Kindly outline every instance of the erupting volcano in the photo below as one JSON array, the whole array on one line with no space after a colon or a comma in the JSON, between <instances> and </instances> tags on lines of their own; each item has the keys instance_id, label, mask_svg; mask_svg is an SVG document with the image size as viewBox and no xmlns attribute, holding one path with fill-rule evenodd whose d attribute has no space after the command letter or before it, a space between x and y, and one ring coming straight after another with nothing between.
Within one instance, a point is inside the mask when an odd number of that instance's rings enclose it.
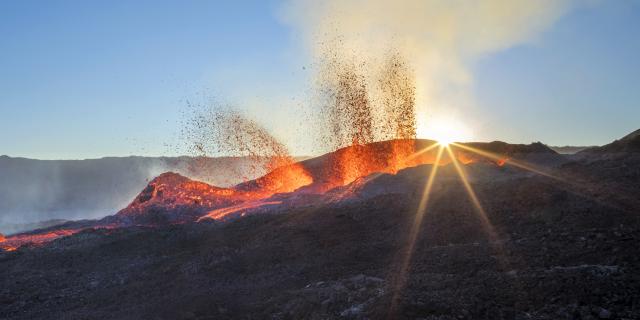
<instances>
[{"instance_id":1,"label":"erupting volcano","mask_svg":"<svg viewBox=\"0 0 640 320\"><path fill-rule=\"evenodd\" d=\"M13 250L25 244L41 244L88 229L107 229L130 226L159 226L169 224L194 222L206 219L227 220L253 213L262 213L273 211L273 207L293 207L334 201L332 190L336 190L366 178L370 179L385 174L395 174L404 169L424 165L443 166L455 161L465 164L484 162L498 167L504 165L510 156L525 157L529 155L545 155L553 157L555 153L543 145L510 145L502 143L472 144L467 147L463 144L450 147L431 140L401 139L348 146L322 156L298 162L291 162L289 157L278 157L265 163L285 163L267 174L257 179L244 182L232 187L217 187L170 172L162 174L150 182L130 204L115 215L93 222L72 222L49 228L1 238L0 242L5 250ZM500 156L491 157L470 151L465 148L477 148ZM444 147L451 149L450 155L440 156ZM348 199L349 195L341 192L341 200Z\"/></svg>"},{"instance_id":2,"label":"erupting volcano","mask_svg":"<svg viewBox=\"0 0 640 320\"><path fill-rule=\"evenodd\" d=\"M242 168L246 172L233 174L237 176L255 176L259 173L264 173L261 177L226 187L215 186L188 178L172 172L165 173L152 180L130 204L116 214L97 221L75 222L7 237L1 240L5 249L12 250L24 244L40 244L91 228L115 228L131 226L156 226L216 220L229 220L249 214L275 212L282 209L348 200L350 185L368 181L384 174L396 174L404 169L425 165L442 166L452 163L466 165L477 162L483 162L500 167L507 163L508 158L532 154L555 154L544 145L511 145L498 143L450 144L450 136L441 136L438 141L417 139L415 72L399 52L389 53L380 68L370 62L358 62L356 58L341 55L343 50L335 46L327 46L317 87L321 103L320 112L314 115L316 124L327 129L315 139L320 146L334 150L321 156L298 162L291 155L288 148L257 122L230 108L205 108L193 116L185 130L190 142L190 149L199 156L224 155L244 156L251 160L251 166Z\"/></svg>"},{"instance_id":3,"label":"erupting volcano","mask_svg":"<svg viewBox=\"0 0 640 320\"><path fill-rule=\"evenodd\" d=\"M0 263L7 261L11 275L26 266L37 275L44 274L59 287L83 288L82 294L95 298L105 295L126 295L125 310L137 310L137 316L160 314L180 319L183 306L217 315L272 314L273 307L297 318L318 314L330 318L353 312L383 319L390 313L410 313L418 306L403 296L428 297L437 292L439 309L451 304L458 305L459 296L440 284L460 286L466 294L505 293L504 301L523 304L522 288L509 282L516 277L535 294L563 297L564 280L579 278L583 290L572 290L576 298L589 298L590 287L622 288L626 300L637 296L637 279L629 276L638 266L615 261L634 261L633 239L638 236L638 217L632 212L640 206L636 198L639 175L624 169L639 166L639 153L611 154L611 145L635 151L636 135L568 159L540 143L521 145L502 143L445 143L419 139L399 139L351 145L301 162L286 161L262 177L227 187L216 187L169 171L153 179L126 208L101 220L68 222L61 225L0 238ZM45 297L59 293L32 284L43 277L22 277ZM76 268L93 270L79 276L81 280L70 284L67 278ZM227 283L241 284L258 293L247 295L246 290L233 291ZM234 311L211 307L211 298L218 304L240 305ZM188 290L147 290L174 286L186 280ZM544 256L540 252L556 245L564 254ZM140 311L141 297L157 306L149 311ZM626 311L615 302L604 306L623 315ZM584 257L578 265L563 265L572 256ZM605 254L608 264L589 262ZM142 292L163 292L149 300ZM13 304L6 312L17 315L20 309ZM5 287L21 287L19 283L5 280ZM279 157L263 162L267 164L289 158ZM473 313L483 313L482 307L474 307ZM497 285L488 290L484 284L490 282ZM306 273L317 274L310 282ZM536 307L549 302L530 302ZM50 262L43 270L41 259ZM455 264L462 259L473 263ZM478 274L478 267L489 270ZM481 305L495 298L487 297Z\"/></svg>"},{"instance_id":4,"label":"erupting volcano","mask_svg":"<svg viewBox=\"0 0 640 320\"><path fill-rule=\"evenodd\" d=\"M228 320L232 319L547 320L640 319L640 151L639 108L640 6L632 1L506 0L302 0L246 1L133 1L58 1L0 1L0 51L0 153L0 319L141 319Z\"/></svg>"}]
</instances>

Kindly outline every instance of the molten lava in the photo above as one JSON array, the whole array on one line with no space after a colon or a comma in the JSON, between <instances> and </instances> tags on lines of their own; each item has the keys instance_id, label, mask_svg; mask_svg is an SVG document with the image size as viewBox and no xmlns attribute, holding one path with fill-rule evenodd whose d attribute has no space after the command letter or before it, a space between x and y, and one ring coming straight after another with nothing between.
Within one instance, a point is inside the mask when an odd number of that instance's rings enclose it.
<instances>
[{"instance_id":1,"label":"molten lava","mask_svg":"<svg viewBox=\"0 0 640 320\"><path fill-rule=\"evenodd\" d=\"M252 181L238 185L235 189L243 192L244 196L249 198L256 199L265 198L277 193L285 193L292 192L300 188L308 185L312 183L313 179L306 170L300 163L292 163L285 166L277 168L266 175L262 177Z\"/></svg>"},{"instance_id":2,"label":"molten lava","mask_svg":"<svg viewBox=\"0 0 640 320\"><path fill-rule=\"evenodd\" d=\"M98 229L114 229L120 227L119 225L103 223L104 224L98 224L86 227L68 228L62 227L55 227L27 232L5 237L4 241L0 241L0 249L7 251L13 251L25 245L40 246L57 239L75 234L85 230Z\"/></svg>"},{"instance_id":3,"label":"molten lava","mask_svg":"<svg viewBox=\"0 0 640 320\"><path fill-rule=\"evenodd\" d=\"M343 148L320 158L323 164L316 168L318 165L306 161L302 163L313 176L315 190L322 192L351 183L357 179L376 173L385 173L394 174L403 169L426 164L435 164L437 157L437 142L426 140L403 139L379 142L363 145L358 144ZM456 158L466 164L476 161L478 157L474 157L468 153L456 151ZM443 166L451 161L446 158L441 158L437 164Z\"/></svg>"},{"instance_id":4,"label":"molten lava","mask_svg":"<svg viewBox=\"0 0 640 320\"><path fill-rule=\"evenodd\" d=\"M319 115L313 120L329 130L328 135L319 137L319 145L334 151L306 161L296 162L284 145L259 124L232 110L214 109L195 118L185 133L195 140L191 148L201 156L233 155L249 158L250 167L240 166L236 170L242 170L243 176L260 177L229 187L218 187L169 172L154 178L129 205L115 215L75 228L57 229L17 235L0 240L1 249L12 250L27 243L39 244L89 228L101 228L135 226L151 226L199 221L203 219L223 219L280 205L294 198L306 201L336 188L363 181L368 177L380 173L394 174L403 169L426 164L446 165L455 158L464 165L481 160L477 155L457 148L448 148L450 156L440 158L436 141L416 140L416 93L414 72L399 53L389 55L385 65L379 68L342 57L330 50L320 77L323 104ZM501 167L509 158L495 162ZM341 193L346 197L350 196L349 191Z\"/></svg>"},{"instance_id":5,"label":"molten lava","mask_svg":"<svg viewBox=\"0 0 640 320\"><path fill-rule=\"evenodd\" d=\"M278 157L269 161L270 165L277 166L270 172L260 178L242 183L230 188L221 188L187 178L175 173L165 173L152 180L132 202L129 206L112 216L94 222L87 225L67 226L4 237L0 237L0 248L5 251L10 251L26 244L38 245L88 229L105 228L115 228L138 225L150 227L167 224L196 222L206 219L223 220L244 215L249 212L254 213L267 212L274 207L288 205L294 201L303 204L308 204L309 199L319 199L329 191L340 187L349 186L340 190L340 197L345 199L352 196L351 187L356 187L360 183L365 183L380 173L395 174L402 169L427 164L447 165L452 162L450 156L454 157L462 164L468 164L480 161L488 162L498 166L504 165L509 158L506 154L516 152L521 150L511 150L509 145L489 145L496 153L505 154L505 156L494 162L454 145L450 146L451 154L438 158L439 143L428 140L401 139L365 144L355 144L315 158L295 163L288 157Z\"/></svg>"},{"instance_id":6,"label":"molten lava","mask_svg":"<svg viewBox=\"0 0 640 320\"><path fill-rule=\"evenodd\" d=\"M262 207L267 206L277 205L283 203L280 201L265 201L260 200L256 201L252 201L229 207L213 210L209 212L197 220L200 221L206 219L220 220L226 218L226 217L239 212Z\"/></svg>"},{"instance_id":7,"label":"molten lava","mask_svg":"<svg viewBox=\"0 0 640 320\"><path fill-rule=\"evenodd\" d=\"M26 244L37 245L41 245L45 243L49 242L55 239L66 236L82 231L78 229L58 229L41 233L28 233L20 234L13 236L5 237L3 241L0 241L0 249L7 251L13 251L22 246Z\"/></svg>"}]
</instances>

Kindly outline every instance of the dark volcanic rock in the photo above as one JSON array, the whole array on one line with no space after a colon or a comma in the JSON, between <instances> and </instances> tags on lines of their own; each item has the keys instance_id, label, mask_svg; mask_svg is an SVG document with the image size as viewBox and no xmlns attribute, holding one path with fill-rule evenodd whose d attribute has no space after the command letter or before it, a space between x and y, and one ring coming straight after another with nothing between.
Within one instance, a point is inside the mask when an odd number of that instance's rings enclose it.
<instances>
[{"instance_id":1,"label":"dark volcanic rock","mask_svg":"<svg viewBox=\"0 0 640 320\"><path fill-rule=\"evenodd\" d=\"M495 153L508 155L521 154L541 153L546 154L557 154L552 149L540 142L538 142L526 145L524 144L511 144L500 141L495 141L487 143L481 142L463 143L466 145L479 149Z\"/></svg>"},{"instance_id":2,"label":"dark volcanic rock","mask_svg":"<svg viewBox=\"0 0 640 320\"><path fill-rule=\"evenodd\" d=\"M607 319L636 319L640 317L640 260L636 244L640 239L639 209L632 203L622 208L623 201L574 189L573 184L511 168L478 163L465 167L488 220L483 220L451 166L442 167L417 234L408 268L403 268L420 198L431 166L422 166L391 175L381 175L351 186L357 200L283 209L276 215L254 215L223 224L208 222L148 228L137 227L108 230L90 230L57 240L47 246L21 249L0 255L0 318L15 319L142 319L389 319ZM589 177L609 187L597 192L630 193L640 179L625 172L640 166L629 159L624 168L604 160L588 164ZM577 175L588 167L573 164L560 168ZM379 191L389 185L395 192ZM633 186L611 180L635 182Z\"/></svg>"},{"instance_id":3,"label":"dark volcanic rock","mask_svg":"<svg viewBox=\"0 0 640 320\"><path fill-rule=\"evenodd\" d=\"M479 203L473 202L453 165L440 166L425 210L419 213L419 206L432 165L422 165L391 174L372 174L321 195L298 193L273 195L283 205L270 207L269 214L250 215L224 223L217 221L82 231L41 246L24 247L12 252L0 252L0 319L395 319L640 319L640 258L637 247L640 236L640 157L628 152L622 157L573 158L547 170L544 176L512 166L479 161L463 166ZM193 194L180 190L194 182L174 174L165 174L149 185L122 216L148 218L147 211L155 205L166 208L191 201ZM503 149L499 143L490 152L515 154L549 154L543 146ZM196 183L192 188L203 188L217 195L226 190ZM219 198L211 196L212 208ZM171 219L171 211L162 214Z\"/></svg>"},{"instance_id":4,"label":"dark volcanic rock","mask_svg":"<svg viewBox=\"0 0 640 320\"><path fill-rule=\"evenodd\" d=\"M581 153L595 154L614 153L627 153L631 152L635 153L640 152L640 128L622 138L604 146L598 147L589 148L580 152Z\"/></svg>"},{"instance_id":5,"label":"dark volcanic rock","mask_svg":"<svg viewBox=\"0 0 640 320\"><path fill-rule=\"evenodd\" d=\"M192 180L173 172L168 172L162 174L151 181L133 201L129 206L119 212L114 216L103 219L102 223L107 224L114 223L121 225L147 224L152 225L175 223L193 222L211 210L236 204L243 201L235 195L235 191L231 189L215 187L202 182Z\"/></svg>"}]
</instances>

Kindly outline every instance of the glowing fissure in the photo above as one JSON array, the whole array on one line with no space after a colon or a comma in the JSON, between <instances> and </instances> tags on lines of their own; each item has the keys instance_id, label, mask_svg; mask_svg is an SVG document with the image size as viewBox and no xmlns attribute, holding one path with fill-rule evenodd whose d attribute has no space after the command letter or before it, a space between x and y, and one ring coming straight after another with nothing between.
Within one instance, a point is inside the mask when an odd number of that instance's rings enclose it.
<instances>
[{"instance_id":1,"label":"glowing fissure","mask_svg":"<svg viewBox=\"0 0 640 320\"><path fill-rule=\"evenodd\" d=\"M458 168L462 165L482 161L488 161L498 166L517 163L507 157L491 154L490 159L485 152L472 152L476 150L459 144L453 144L446 147L433 141L409 139L402 139L364 144L357 144L342 148L320 157L301 162L293 162L285 157L273 162L286 163L260 178L227 188L216 187L203 182L194 181L173 173L165 173L153 180L132 202L129 206L116 215L120 220L115 221L112 226L101 222L90 228L120 227L130 225L145 225L152 226L159 222L149 221L137 221L137 216L144 216L160 207L167 212L186 210L191 211L191 218L170 219L161 223L182 223L206 219L226 219L232 216L242 216L246 212L281 204L281 200L273 198L275 194L285 194L295 192L322 194L329 191L361 180L365 177L373 177L377 174L395 174L402 169L428 164L435 164L434 168L450 164L454 158L454 164ZM40 244L87 229L64 229L34 234L25 234L9 237L0 242L0 248L6 251L13 250L27 243ZM340 198L351 198L351 188L341 190ZM441 157L443 148L447 149L450 157ZM471 197L475 199L474 204L479 204L476 197Z\"/></svg>"},{"instance_id":2,"label":"glowing fissure","mask_svg":"<svg viewBox=\"0 0 640 320\"><path fill-rule=\"evenodd\" d=\"M219 155L244 156L250 158L249 167L242 168L245 174L260 177L231 187L218 187L170 173L162 174L151 182L129 206L119 212L112 220L119 226L146 225L200 221L204 216L208 219L224 219L266 206L279 204L278 200L270 199L276 195L295 192L321 194L374 174L395 174L402 169L427 164L435 164L434 168L451 162L468 164L487 158L471 149L458 148L454 151L446 147L451 155L448 159L441 158L442 150L447 143L443 140L436 152L437 142L426 140L416 140L416 93L414 71L399 52L389 54L378 73L375 66L346 59L341 48L326 50L319 86L324 103L315 121L326 124L328 133L317 138L320 145L335 151L309 161L295 162L285 145L258 123L231 109L210 109L194 118L187 133L195 140L191 148L200 156ZM22 236L24 240L8 239L1 243L9 250L25 243L42 243L80 231L81 229ZM497 165L504 165L506 159L493 159ZM370 79L372 73L377 74L375 82ZM348 191L342 197L350 197ZM95 227L103 226L101 221Z\"/></svg>"},{"instance_id":3,"label":"glowing fissure","mask_svg":"<svg viewBox=\"0 0 640 320\"><path fill-rule=\"evenodd\" d=\"M99 226L88 228L58 229L49 230L41 232L28 233L24 233L11 236L3 237L0 242L0 249L7 251L14 251L20 247L28 244L30 245L41 246L56 239L72 235L87 229L108 229L115 228L118 226L108 225Z\"/></svg>"}]
</instances>

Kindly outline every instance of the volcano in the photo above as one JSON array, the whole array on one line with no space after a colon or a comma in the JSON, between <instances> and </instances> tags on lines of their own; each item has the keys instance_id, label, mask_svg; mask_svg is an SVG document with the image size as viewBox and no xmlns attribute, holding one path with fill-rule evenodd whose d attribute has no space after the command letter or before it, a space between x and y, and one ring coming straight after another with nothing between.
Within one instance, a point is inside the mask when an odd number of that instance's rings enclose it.
<instances>
[{"instance_id":1,"label":"volcano","mask_svg":"<svg viewBox=\"0 0 640 320\"><path fill-rule=\"evenodd\" d=\"M9 237L3 243L6 248L14 249L25 244L40 244L90 228L107 229L135 226L145 226L150 227L169 224L196 222L208 218L216 220L228 220L248 214L271 212L298 206L305 206L348 199L350 195L346 191L383 174L395 174L407 168L436 163L438 142L430 140L400 139L346 147L318 157L280 167L261 177L227 188L213 186L203 182L193 180L172 172L164 173L152 180L128 206L114 215L95 221L74 221ZM452 148L452 155L463 164L482 163L500 167L509 159L519 159L542 164L546 166L554 166L564 161L561 156L541 143L518 145L501 142L459 144L497 155L491 158L456 147ZM451 157L441 157L436 165L448 165L451 161Z\"/></svg>"},{"instance_id":2,"label":"volcano","mask_svg":"<svg viewBox=\"0 0 640 320\"><path fill-rule=\"evenodd\" d=\"M416 166L435 163L437 142L429 140L412 140L406 139L372 143L364 145L353 145L321 156L278 168L262 177L242 183L230 188L220 188L201 182L191 180L178 174L169 172L161 175L149 183L130 205L112 217L103 220L103 223L123 225L150 225L192 222L208 217L220 220L260 210L264 205L270 207L282 204L293 206L320 199L325 200L331 195L357 181L382 174L394 174L403 169ZM491 159L457 148L454 153L457 159L464 163L481 162L501 166L508 158L533 159L539 162L544 159L545 163L562 161L556 153L542 144L515 145L498 142L490 143L473 143L468 145L500 155L500 160ZM448 164L451 160L442 157L438 162L439 166Z\"/></svg>"},{"instance_id":3,"label":"volcano","mask_svg":"<svg viewBox=\"0 0 640 320\"><path fill-rule=\"evenodd\" d=\"M126 319L151 318L194 319L270 318L275 319L381 319L386 318L467 319L638 318L640 261L634 244L640 239L640 188L640 157L629 149L561 156L542 144L516 145L499 142L440 145L433 141L404 139L349 146L324 155L279 168L262 177L227 188L217 187L170 172L154 178L126 208L101 220L68 222L54 227L4 237L0 262L4 275L0 280L0 318L22 319L73 318Z\"/></svg>"}]
</instances>

